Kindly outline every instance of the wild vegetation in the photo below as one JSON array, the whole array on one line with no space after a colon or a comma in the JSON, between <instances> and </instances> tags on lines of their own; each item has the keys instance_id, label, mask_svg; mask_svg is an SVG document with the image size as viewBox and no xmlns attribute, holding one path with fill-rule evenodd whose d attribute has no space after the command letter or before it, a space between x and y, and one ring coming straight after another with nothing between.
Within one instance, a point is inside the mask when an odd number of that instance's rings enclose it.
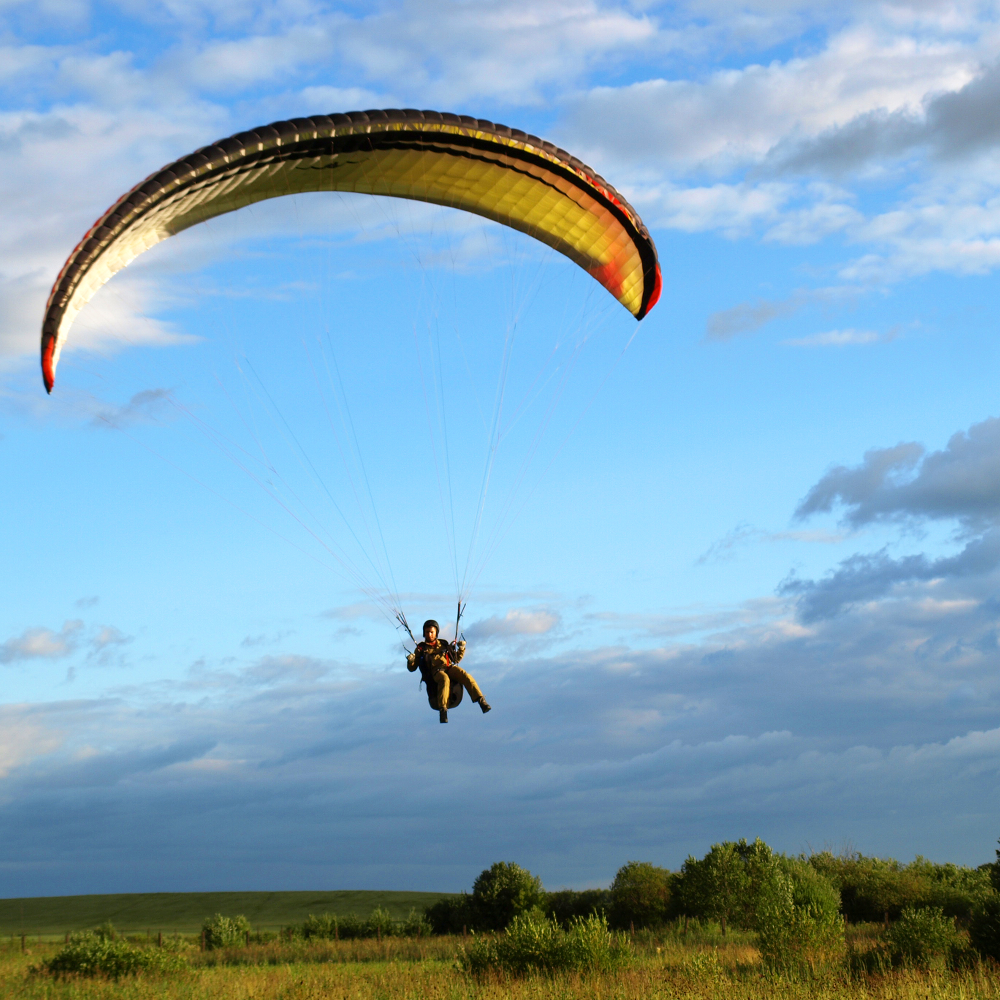
<instances>
[{"instance_id":1,"label":"wild vegetation","mask_svg":"<svg viewBox=\"0 0 1000 1000\"><path fill-rule=\"evenodd\" d=\"M84 931L110 919L122 934L198 934L207 914L244 914L254 929L275 931L303 921L309 913L329 912L341 917L353 914L366 915L376 908L385 909L396 919L403 919L413 910L422 913L425 908L450 894L430 892L401 892L341 890L327 891L143 893L0 899L0 938L25 933L33 936L57 935L61 940L66 933Z\"/></svg>"},{"instance_id":2,"label":"wild vegetation","mask_svg":"<svg viewBox=\"0 0 1000 1000\"><path fill-rule=\"evenodd\" d=\"M856 854L785 857L758 840L718 843L701 859L690 857L676 873L643 861L624 864L608 890L546 892L537 877L513 863L498 863L480 874L469 893L443 898L402 918L379 906L367 916L324 912L275 930L255 928L240 914L206 916L198 935L119 935L110 924L51 943L13 939L0 948L0 995L14 997L131 997L223 998L252 996L451 997L747 997L939 997L1000 998L1000 881L997 864L972 869L917 860L908 865Z\"/></svg>"}]
</instances>

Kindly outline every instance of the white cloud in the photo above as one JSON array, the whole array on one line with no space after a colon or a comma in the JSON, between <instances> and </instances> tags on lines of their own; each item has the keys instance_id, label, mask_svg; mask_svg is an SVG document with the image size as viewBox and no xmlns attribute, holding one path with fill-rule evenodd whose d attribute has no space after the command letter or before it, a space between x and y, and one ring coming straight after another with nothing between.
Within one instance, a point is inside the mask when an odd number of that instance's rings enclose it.
<instances>
[{"instance_id":1,"label":"white cloud","mask_svg":"<svg viewBox=\"0 0 1000 1000\"><path fill-rule=\"evenodd\" d=\"M37 714L27 705L0 705L0 779L4 778L19 765L36 760L56 750L63 741L62 735L40 721Z\"/></svg>"},{"instance_id":2,"label":"white cloud","mask_svg":"<svg viewBox=\"0 0 1000 1000\"><path fill-rule=\"evenodd\" d=\"M786 345L800 347L822 347L827 346L842 347L852 345L863 345L877 343L883 340L880 334L874 331L850 329L834 330L813 334L799 338L791 338L781 342Z\"/></svg>"},{"instance_id":3,"label":"white cloud","mask_svg":"<svg viewBox=\"0 0 1000 1000\"><path fill-rule=\"evenodd\" d=\"M634 168L651 163L666 163L675 172L702 170L720 173L762 162L769 152L787 137L816 135L874 109L919 111L926 94L959 90L977 74L977 54L956 40L927 40L879 31L874 26L856 23L831 36L826 46L815 55L715 72L707 81L653 79L621 88L596 87L581 98L567 129L598 162Z\"/></svg>"},{"instance_id":4,"label":"white cloud","mask_svg":"<svg viewBox=\"0 0 1000 1000\"><path fill-rule=\"evenodd\" d=\"M608 628L619 630L633 638L644 636L662 639L673 639L701 635L715 636L716 641L724 641L718 637L726 636L733 640L741 631L771 628L777 620L788 615L789 605L778 598L756 598L732 608L693 608L677 613L621 613L597 612L589 614L587 618Z\"/></svg>"},{"instance_id":5,"label":"white cloud","mask_svg":"<svg viewBox=\"0 0 1000 1000\"><path fill-rule=\"evenodd\" d=\"M716 231L734 240L754 236L783 245L808 245L837 235L863 250L838 268L841 280L865 286L894 282L938 270L961 274L988 273L1000 264L995 153L1000 129L994 112L998 87L996 32L991 15L974 7L929 10L882 5L846 9L844 20L813 53L716 71L701 79L651 79L619 87L597 86L578 97L562 127L562 141L611 176L654 224L689 232ZM856 203L864 185L879 185L891 207L874 211Z\"/></svg>"},{"instance_id":6,"label":"white cloud","mask_svg":"<svg viewBox=\"0 0 1000 1000\"><path fill-rule=\"evenodd\" d=\"M561 617L557 612L547 609L512 609L502 616L494 616L474 622L464 630L470 643L487 644L492 642L541 638L549 635L561 625Z\"/></svg>"},{"instance_id":7,"label":"white cloud","mask_svg":"<svg viewBox=\"0 0 1000 1000\"><path fill-rule=\"evenodd\" d=\"M928 453L917 441L868 450L859 465L853 467L837 466L830 469L809 491L795 512L799 518L830 511L837 505L843 505L848 522L857 527L881 520L920 519L957 519L977 533L994 527L1000 518L1000 420L991 417L951 436L945 448Z\"/></svg>"},{"instance_id":8,"label":"white cloud","mask_svg":"<svg viewBox=\"0 0 1000 1000\"><path fill-rule=\"evenodd\" d=\"M524 104L540 104L546 89L556 84L565 85L579 78L596 59L611 59L653 41L657 30L649 17L612 5L603 5L587 0L552 0L543 4L521 0L493 0L472 6L444 0L434 0L383 11L360 20L338 25L339 54L362 71L368 80L406 80L409 94L420 94L424 100L457 107L482 98Z\"/></svg>"},{"instance_id":9,"label":"white cloud","mask_svg":"<svg viewBox=\"0 0 1000 1000\"><path fill-rule=\"evenodd\" d=\"M65 657L75 651L83 625L81 620L66 621L59 632L43 627L27 628L19 636L8 639L0 647L0 663L4 664L33 659L53 659Z\"/></svg>"}]
</instances>

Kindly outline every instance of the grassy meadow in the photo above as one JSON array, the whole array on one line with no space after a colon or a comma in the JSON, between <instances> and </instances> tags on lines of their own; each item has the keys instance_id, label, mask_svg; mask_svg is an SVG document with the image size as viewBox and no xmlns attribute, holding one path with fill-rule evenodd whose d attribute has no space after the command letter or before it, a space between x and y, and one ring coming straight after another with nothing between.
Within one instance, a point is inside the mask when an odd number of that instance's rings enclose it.
<instances>
[{"instance_id":1,"label":"grassy meadow","mask_svg":"<svg viewBox=\"0 0 1000 1000\"><path fill-rule=\"evenodd\" d=\"M715 844L703 859L689 858L678 873L642 861L623 864L609 889L545 892L540 879L513 863L499 861L476 878L471 894L358 892L192 893L60 897L0 901L0 998L179 1000L402 1000L486 998L589 1000L668 998L700 1000L849 1000L1000 1000L1000 862L973 869L916 859L910 864L852 854L787 857L759 840Z\"/></svg>"},{"instance_id":2,"label":"grassy meadow","mask_svg":"<svg viewBox=\"0 0 1000 1000\"><path fill-rule=\"evenodd\" d=\"M962 971L923 972L903 970L879 974L850 974L842 968L812 977L789 979L765 973L751 935L706 927L687 935L679 924L660 933L642 932L633 936L634 960L625 968L609 973L534 975L523 978L488 977L478 981L459 969L455 960L470 941L462 935L344 941L274 941L264 944L202 952L194 936L169 941L184 958L184 967L171 972L127 976L117 981L71 975L61 979L31 971L58 950L59 942L31 939L22 954L20 939L0 944L0 997L29 1000L249 1000L317 1000L331 998L349 1000L452 1000L506 998L515 1000L638 1000L646 998L691 998L695 1000L764 1000L768 998L816 998L820 1000L1000 1000L1000 967L989 961ZM874 943L879 928L853 924L848 930L848 945L860 952Z\"/></svg>"},{"instance_id":3,"label":"grassy meadow","mask_svg":"<svg viewBox=\"0 0 1000 1000\"><path fill-rule=\"evenodd\" d=\"M109 921L123 934L197 934L204 919L213 913L244 914L256 930L275 930L302 922L311 913L366 916L377 907L387 910L397 919L404 919L413 908L419 912L449 895L444 893L422 892L338 891L322 892L289 891L285 892L220 892L119 894L0 899L0 937L21 936L58 936L91 928Z\"/></svg>"}]
</instances>

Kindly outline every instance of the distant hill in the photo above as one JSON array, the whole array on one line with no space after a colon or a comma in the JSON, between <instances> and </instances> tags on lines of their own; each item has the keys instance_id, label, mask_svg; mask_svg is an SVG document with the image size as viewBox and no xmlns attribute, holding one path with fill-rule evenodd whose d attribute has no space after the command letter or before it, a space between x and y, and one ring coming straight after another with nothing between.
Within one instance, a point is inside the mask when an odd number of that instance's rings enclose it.
<instances>
[{"instance_id":1,"label":"distant hill","mask_svg":"<svg viewBox=\"0 0 1000 1000\"><path fill-rule=\"evenodd\" d=\"M218 912L227 915L244 914L255 929L275 929L303 921L309 913L368 916L375 907L382 907L398 918L405 918L413 908L419 911L450 894L423 892L345 891L154 893L37 897L0 900L0 935L7 936L25 933L30 936L55 935L92 928L109 919L123 933L197 933L204 918Z\"/></svg>"}]
</instances>

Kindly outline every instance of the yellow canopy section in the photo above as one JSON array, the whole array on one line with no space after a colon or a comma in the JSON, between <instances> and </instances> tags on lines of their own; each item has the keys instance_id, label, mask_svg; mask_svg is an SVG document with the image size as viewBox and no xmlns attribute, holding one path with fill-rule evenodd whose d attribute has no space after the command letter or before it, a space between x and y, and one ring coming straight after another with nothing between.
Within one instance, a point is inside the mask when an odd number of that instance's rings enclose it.
<instances>
[{"instance_id":1,"label":"yellow canopy section","mask_svg":"<svg viewBox=\"0 0 1000 1000\"><path fill-rule=\"evenodd\" d=\"M430 202L476 213L526 233L556 249L584 268L640 320L656 302L661 285L655 246L637 214L610 185L574 157L541 139L486 121L435 112L391 111L358 112L279 122L220 141L171 164L128 192L98 220L67 260L49 297L42 329L42 367L46 388L51 393L60 350L75 316L103 284L147 248L195 224L265 199L303 192L333 191L392 196Z\"/></svg>"}]
</instances>

